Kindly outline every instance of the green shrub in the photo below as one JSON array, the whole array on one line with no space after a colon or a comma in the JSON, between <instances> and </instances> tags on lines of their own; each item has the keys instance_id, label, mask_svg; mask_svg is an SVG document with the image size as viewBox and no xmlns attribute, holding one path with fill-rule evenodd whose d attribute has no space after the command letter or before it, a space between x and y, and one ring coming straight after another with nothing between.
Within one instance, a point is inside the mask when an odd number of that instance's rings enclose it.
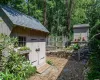
<instances>
[{"instance_id":1,"label":"green shrub","mask_svg":"<svg viewBox=\"0 0 100 80\"><path fill-rule=\"evenodd\" d=\"M0 72L0 80L11 80L15 77L14 76L13 74L10 74L9 70L6 69L4 72Z\"/></svg>"},{"instance_id":2,"label":"green shrub","mask_svg":"<svg viewBox=\"0 0 100 80\"><path fill-rule=\"evenodd\" d=\"M4 65L6 70L2 70L4 71L0 74L5 75L1 78L3 78L3 80L13 80L11 79L16 80L24 80L31 76L32 75L36 73L36 67L34 67L29 63L31 62L27 61L25 57L20 55L17 53L13 51L12 50L11 56L10 54L8 59L7 59L5 64ZM17 79L14 79L15 78Z\"/></svg>"},{"instance_id":3,"label":"green shrub","mask_svg":"<svg viewBox=\"0 0 100 80\"><path fill-rule=\"evenodd\" d=\"M47 60L47 62L49 65L53 65L53 62L51 60Z\"/></svg>"},{"instance_id":4,"label":"green shrub","mask_svg":"<svg viewBox=\"0 0 100 80\"><path fill-rule=\"evenodd\" d=\"M26 56L20 55L20 54L15 52L14 49L14 45L17 41L17 39L15 38L11 38L8 36L4 35L0 35L0 64L1 66L2 64L2 68L0 65L0 70L1 70L0 75L0 79L3 80L25 80L30 76L36 73L36 67L33 67L30 63L25 57ZM6 50L9 55L7 56L2 55L2 51L5 50ZM24 46L25 51L27 49L30 49L25 47ZM23 51L23 48L22 49Z\"/></svg>"},{"instance_id":5,"label":"green shrub","mask_svg":"<svg viewBox=\"0 0 100 80\"><path fill-rule=\"evenodd\" d=\"M77 43L73 45L73 49L76 50L78 50L80 47L81 46Z\"/></svg>"},{"instance_id":6,"label":"green shrub","mask_svg":"<svg viewBox=\"0 0 100 80\"><path fill-rule=\"evenodd\" d=\"M4 55L3 57L2 52L3 50L8 51L8 55L10 51L14 49L14 45L17 41L17 38L11 38L8 36L1 34L0 35L0 65L2 65L0 68L0 70L6 69L5 68L4 64L6 64L6 58L4 58Z\"/></svg>"},{"instance_id":7,"label":"green shrub","mask_svg":"<svg viewBox=\"0 0 100 80\"><path fill-rule=\"evenodd\" d=\"M18 74L18 75L13 74L9 72L10 71L6 69L4 72L0 72L0 80L26 80Z\"/></svg>"},{"instance_id":8,"label":"green shrub","mask_svg":"<svg viewBox=\"0 0 100 80\"><path fill-rule=\"evenodd\" d=\"M88 74L87 75L88 80L91 80L100 79L100 35L99 35L95 37L92 37L95 35L99 33L100 33L100 23L98 24L91 29L90 34L90 39L91 37L89 44L90 49L91 53L89 61L89 66L90 70Z\"/></svg>"},{"instance_id":9,"label":"green shrub","mask_svg":"<svg viewBox=\"0 0 100 80\"><path fill-rule=\"evenodd\" d=\"M88 80L91 80L100 79L100 71L92 70L94 71L90 71L88 74Z\"/></svg>"},{"instance_id":10,"label":"green shrub","mask_svg":"<svg viewBox=\"0 0 100 80\"><path fill-rule=\"evenodd\" d=\"M29 61L27 61L25 57L21 55L20 55L17 53L13 51L9 57L7 61L7 64L5 65L6 67L9 71L9 72L14 74L18 76L17 74L21 75L19 76L25 79L29 77L31 75L36 73L36 68L31 65Z\"/></svg>"}]
</instances>

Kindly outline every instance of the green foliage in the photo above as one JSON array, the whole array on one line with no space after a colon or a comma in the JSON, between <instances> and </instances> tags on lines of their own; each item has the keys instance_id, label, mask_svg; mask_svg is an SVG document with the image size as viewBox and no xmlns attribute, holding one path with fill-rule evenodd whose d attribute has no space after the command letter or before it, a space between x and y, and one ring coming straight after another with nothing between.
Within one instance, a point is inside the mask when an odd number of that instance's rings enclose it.
<instances>
[{"instance_id":1,"label":"green foliage","mask_svg":"<svg viewBox=\"0 0 100 80\"><path fill-rule=\"evenodd\" d=\"M86 14L88 9L90 6L88 5L90 5L92 1L90 0L75 0L75 3L73 11L72 20L73 25L74 24L78 24L87 23L88 20L86 19L88 19Z\"/></svg>"},{"instance_id":2,"label":"green foliage","mask_svg":"<svg viewBox=\"0 0 100 80\"><path fill-rule=\"evenodd\" d=\"M90 35L90 41L89 44L91 53L92 52L90 56L89 62L90 72L88 74L88 78L89 80L100 79L100 35L96 36L95 35L99 33L100 33L100 23L96 23L98 24L95 24L95 26L91 28Z\"/></svg>"},{"instance_id":3,"label":"green foliage","mask_svg":"<svg viewBox=\"0 0 100 80\"><path fill-rule=\"evenodd\" d=\"M69 6L70 2L70 0L68 0L68 4L67 6L66 3L67 0L46 0L46 6L47 6L46 8L47 12L46 10L47 15L46 18L47 26L46 26L52 35L56 35L60 36L62 35L66 35L67 31L66 32L66 28L67 22L66 24L67 18L70 16L67 16L67 14L69 10L69 7L66 11L66 7ZM0 3L2 4L4 3L13 7L16 9L17 9L22 12L24 12L24 13L34 17L43 23L44 17L43 18L44 6L44 0L27 0L29 1L25 0L1 0ZM87 22L91 20L91 18L88 20L88 18L87 17L89 16L92 17L89 15L87 16L87 14L90 13L90 12L89 9L92 10L92 8L90 8L90 4L91 6L94 2L95 1L87 0L72 0L74 1L74 5L72 6L74 6L71 12L72 13L71 22L70 29L71 29L70 31L72 36L72 28L73 30L72 26L75 24L87 23L89 23ZM93 14L93 12L91 12L91 14ZM99 12L99 9L95 9L98 10ZM28 9L29 6L29 11ZM99 15L94 15L97 16Z\"/></svg>"},{"instance_id":4,"label":"green foliage","mask_svg":"<svg viewBox=\"0 0 100 80\"><path fill-rule=\"evenodd\" d=\"M93 1L92 2L92 3L88 9L87 12L88 20L90 24L90 35L89 36L90 40L89 45L91 53L89 61L90 72L88 74L88 80L100 79L100 35L96 35L100 33L100 0L95 0Z\"/></svg>"},{"instance_id":5,"label":"green foliage","mask_svg":"<svg viewBox=\"0 0 100 80\"><path fill-rule=\"evenodd\" d=\"M14 75L9 72L10 71L6 69L4 72L0 72L0 80L13 80L11 79L15 80L14 77Z\"/></svg>"},{"instance_id":6,"label":"green foliage","mask_svg":"<svg viewBox=\"0 0 100 80\"><path fill-rule=\"evenodd\" d=\"M33 70L34 70L34 69L30 63L30 62L26 60L24 56L22 56L15 52L12 52L9 57L7 61L7 64L5 66L8 70L9 68L10 73L12 73L16 75L19 74L20 76L21 77L26 78L27 77L34 72ZM35 71L35 73L36 71L35 69Z\"/></svg>"},{"instance_id":7,"label":"green foliage","mask_svg":"<svg viewBox=\"0 0 100 80\"><path fill-rule=\"evenodd\" d=\"M8 2L11 2L11 0L0 0L0 4L4 4L3 5L10 3Z\"/></svg>"},{"instance_id":8,"label":"green foliage","mask_svg":"<svg viewBox=\"0 0 100 80\"><path fill-rule=\"evenodd\" d=\"M88 20L90 24L91 27L95 26L98 20L99 22L100 20L100 0L93 0L91 5L90 6L87 11Z\"/></svg>"},{"instance_id":9,"label":"green foliage","mask_svg":"<svg viewBox=\"0 0 100 80\"><path fill-rule=\"evenodd\" d=\"M15 75L10 73L8 69L7 68L4 72L0 72L0 80L25 80L21 77L20 76L20 75L15 76L17 75Z\"/></svg>"},{"instance_id":10,"label":"green foliage","mask_svg":"<svg viewBox=\"0 0 100 80\"><path fill-rule=\"evenodd\" d=\"M2 79L3 80L25 80L26 79L33 74L37 73L36 72L36 67L33 67L30 63L25 57L24 55L20 55L20 54L15 52L14 49L14 45L17 40L15 38L11 38L8 36L2 34L1 36L0 34L0 50L1 54L0 59L0 65L1 65L2 65L2 69L0 66L1 69L0 69L1 70L0 75L0 76ZM24 47L24 49L30 49L25 47ZM6 54L4 56L5 51L7 51ZM6 56L8 53L10 55ZM1 52L4 51L4 53Z\"/></svg>"},{"instance_id":11,"label":"green foliage","mask_svg":"<svg viewBox=\"0 0 100 80\"><path fill-rule=\"evenodd\" d=\"M78 50L80 47L81 46L77 43L73 45L73 49L76 50Z\"/></svg>"},{"instance_id":12,"label":"green foliage","mask_svg":"<svg viewBox=\"0 0 100 80\"><path fill-rule=\"evenodd\" d=\"M100 79L100 71L92 70L94 71L89 72L88 75L88 80L91 80Z\"/></svg>"},{"instance_id":13,"label":"green foliage","mask_svg":"<svg viewBox=\"0 0 100 80\"><path fill-rule=\"evenodd\" d=\"M90 47L92 52L90 56L90 59L89 59L89 67L90 67L90 72L88 73L88 78L89 80L100 79L100 47L99 47L100 46L100 40L98 41L96 39L94 40L90 43L91 46ZM99 42L99 43L98 43Z\"/></svg>"},{"instance_id":14,"label":"green foliage","mask_svg":"<svg viewBox=\"0 0 100 80\"><path fill-rule=\"evenodd\" d=\"M30 50L30 48L25 46L23 48L22 46L19 50L19 51Z\"/></svg>"},{"instance_id":15,"label":"green foliage","mask_svg":"<svg viewBox=\"0 0 100 80\"><path fill-rule=\"evenodd\" d=\"M73 46L75 45L71 45L65 49L69 50L73 50Z\"/></svg>"},{"instance_id":16,"label":"green foliage","mask_svg":"<svg viewBox=\"0 0 100 80\"><path fill-rule=\"evenodd\" d=\"M15 75L14 73L11 73L7 68L4 72L0 72L0 80L27 80L27 79L23 77L19 74ZM24 77L29 77L29 75L33 75L29 73L31 73L35 74L36 68L37 67L33 67L33 69L31 66L30 71L29 70L26 72L26 76ZM25 72L21 72L24 74L25 76Z\"/></svg>"},{"instance_id":17,"label":"green foliage","mask_svg":"<svg viewBox=\"0 0 100 80\"><path fill-rule=\"evenodd\" d=\"M51 60L47 60L47 62L49 65L53 65L53 62Z\"/></svg>"},{"instance_id":18,"label":"green foliage","mask_svg":"<svg viewBox=\"0 0 100 80\"><path fill-rule=\"evenodd\" d=\"M14 46L14 45L17 41L17 38L11 38L8 36L1 34L0 35L0 65L2 65L2 67L0 67L0 70L4 69L4 65L6 64L6 60L4 56L2 54L3 50L5 52L6 50L8 54L13 50Z\"/></svg>"},{"instance_id":19,"label":"green foliage","mask_svg":"<svg viewBox=\"0 0 100 80\"><path fill-rule=\"evenodd\" d=\"M11 38L8 36L1 34L0 35L0 50L5 49L12 49L13 48L15 43L17 42L17 38L13 38L15 37Z\"/></svg>"},{"instance_id":20,"label":"green foliage","mask_svg":"<svg viewBox=\"0 0 100 80\"><path fill-rule=\"evenodd\" d=\"M91 38L95 35L94 34L100 33L100 29L99 25L100 27L100 22L97 22L96 25L91 28L90 34L90 38Z\"/></svg>"}]
</instances>

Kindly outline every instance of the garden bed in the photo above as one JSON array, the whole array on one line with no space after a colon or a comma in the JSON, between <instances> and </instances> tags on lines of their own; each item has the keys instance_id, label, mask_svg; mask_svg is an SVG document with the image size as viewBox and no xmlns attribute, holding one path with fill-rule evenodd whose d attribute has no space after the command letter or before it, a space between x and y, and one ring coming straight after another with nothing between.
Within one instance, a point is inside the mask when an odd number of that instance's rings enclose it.
<instances>
[{"instance_id":1,"label":"garden bed","mask_svg":"<svg viewBox=\"0 0 100 80\"><path fill-rule=\"evenodd\" d=\"M26 50L22 51L19 51L20 54L26 54L31 52L31 50Z\"/></svg>"}]
</instances>

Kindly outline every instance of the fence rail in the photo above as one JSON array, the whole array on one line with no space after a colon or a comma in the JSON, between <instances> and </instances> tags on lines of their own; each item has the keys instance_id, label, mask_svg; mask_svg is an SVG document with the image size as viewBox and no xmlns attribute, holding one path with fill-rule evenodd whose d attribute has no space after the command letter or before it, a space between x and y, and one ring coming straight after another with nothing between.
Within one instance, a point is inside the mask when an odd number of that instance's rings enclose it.
<instances>
[{"instance_id":1,"label":"fence rail","mask_svg":"<svg viewBox=\"0 0 100 80\"><path fill-rule=\"evenodd\" d=\"M56 49L65 47L65 43L68 41L67 37L63 36L49 36L47 39L47 43L46 47L47 45L47 50L51 50L49 49L53 50L51 49Z\"/></svg>"}]
</instances>

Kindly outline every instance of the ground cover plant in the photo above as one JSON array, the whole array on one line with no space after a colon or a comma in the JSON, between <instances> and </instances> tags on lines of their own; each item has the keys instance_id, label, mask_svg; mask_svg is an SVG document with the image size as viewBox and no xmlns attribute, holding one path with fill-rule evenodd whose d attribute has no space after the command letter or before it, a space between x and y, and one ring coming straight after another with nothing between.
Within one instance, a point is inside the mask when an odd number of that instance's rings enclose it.
<instances>
[{"instance_id":1,"label":"ground cover plant","mask_svg":"<svg viewBox=\"0 0 100 80\"><path fill-rule=\"evenodd\" d=\"M53 62L51 60L47 60L47 62L49 65L53 65Z\"/></svg>"}]
</instances>

